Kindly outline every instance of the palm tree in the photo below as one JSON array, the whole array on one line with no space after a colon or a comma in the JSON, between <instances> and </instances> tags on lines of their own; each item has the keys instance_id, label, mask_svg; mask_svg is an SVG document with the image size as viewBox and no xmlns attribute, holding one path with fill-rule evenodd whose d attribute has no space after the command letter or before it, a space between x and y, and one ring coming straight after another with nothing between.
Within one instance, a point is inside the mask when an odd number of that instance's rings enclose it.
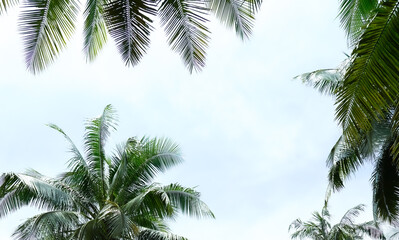
<instances>
[{"instance_id":1,"label":"palm tree","mask_svg":"<svg viewBox=\"0 0 399 240\"><path fill-rule=\"evenodd\" d=\"M373 208L375 219L387 220L392 223L398 221L399 211L399 164L398 159L391 153L394 146L396 133L392 130L394 109L389 109L379 121L375 120L371 122L371 128L367 130L359 130L358 136L356 141L349 139L345 133L345 129L332 149L327 159L327 165L329 168L328 180L329 178L329 191L338 191L343 188L346 180L352 175L366 162L371 162L374 169L371 177L371 181L373 189ZM336 69L325 69L316 71L298 76L303 82L312 86L323 93L335 96L344 88L344 82L345 71L348 61Z\"/></svg>"},{"instance_id":2,"label":"palm tree","mask_svg":"<svg viewBox=\"0 0 399 240\"><path fill-rule=\"evenodd\" d=\"M84 12L84 53L88 61L94 60L106 42L109 33L114 40L122 58L126 65L134 65L138 63L146 52L150 42L150 33L154 29L153 22L155 17L159 16L160 22L166 33L168 43L174 51L178 52L190 72L194 70L199 71L205 64L206 49L208 45L210 31L206 25L209 20L209 14L213 13L225 25L234 29L240 38L245 39L250 36L255 14L260 7L262 0L213 0L209 1L195 0L87 0ZM19 21L20 31L24 40L26 64L28 69L34 73L45 69L56 57L64 47L74 32L79 12L79 0L23 0L21 4L21 13ZM0 0L0 15L8 10L12 6L20 4L20 0Z\"/></svg>"},{"instance_id":3,"label":"palm tree","mask_svg":"<svg viewBox=\"0 0 399 240\"><path fill-rule=\"evenodd\" d=\"M313 212L311 221L304 222L300 219L297 219L290 224L289 231L293 228L294 232L290 235L292 239L306 239L306 238L318 240L361 240L365 235L375 239L385 239L383 233L374 222L368 222L360 224L355 224L354 220L364 209L364 205L359 205L348 210L341 219L339 223L331 226L330 220L331 216L326 206L322 210L321 214L318 212Z\"/></svg>"},{"instance_id":4,"label":"palm tree","mask_svg":"<svg viewBox=\"0 0 399 240\"><path fill-rule=\"evenodd\" d=\"M179 212L196 217L215 217L207 205L200 200L200 194L192 188L187 188L177 184L163 186L152 181L158 172L163 172L181 162L182 158L178 146L168 139L130 138L117 147L112 156L106 155L104 151L106 141L110 134L116 127L115 112L109 104L101 116L88 121L84 138L84 154L81 153L71 140L60 128L53 124L48 125L62 134L71 145L72 157L69 161L69 170L56 178L47 177L34 170L29 170L24 173L7 173L0 176L0 218L27 205L37 207L43 212L26 220L16 230L14 234L17 239L44 239L48 240L71 239L96 239L181 240L186 239L170 233L165 221L176 217Z\"/></svg>"},{"instance_id":5,"label":"palm tree","mask_svg":"<svg viewBox=\"0 0 399 240\"><path fill-rule=\"evenodd\" d=\"M399 107L398 103L399 85L399 0L341 0L339 16L342 24L347 34L349 45L353 50L344 69L342 87L336 92L336 118L343 127L345 136L349 141L358 142L361 137L361 132L367 132L372 128L375 121L385 121L387 112L391 112L392 131L396 133L399 129ZM391 152L396 157L399 153L399 135L395 134Z\"/></svg>"}]
</instances>

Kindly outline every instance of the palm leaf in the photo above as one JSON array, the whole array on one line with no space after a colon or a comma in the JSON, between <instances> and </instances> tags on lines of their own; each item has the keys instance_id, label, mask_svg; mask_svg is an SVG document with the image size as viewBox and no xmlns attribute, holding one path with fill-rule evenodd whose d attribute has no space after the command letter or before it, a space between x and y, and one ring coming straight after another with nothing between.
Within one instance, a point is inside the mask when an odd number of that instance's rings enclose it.
<instances>
[{"instance_id":1,"label":"palm leaf","mask_svg":"<svg viewBox=\"0 0 399 240\"><path fill-rule=\"evenodd\" d=\"M383 231L379 228L378 224L379 223L374 221L370 221L359 225L356 229L358 231L364 234L365 234L373 239L381 239L385 240L386 239Z\"/></svg>"},{"instance_id":2,"label":"palm leaf","mask_svg":"<svg viewBox=\"0 0 399 240\"><path fill-rule=\"evenodd\" d=\"M24 174L17 174L13 173L5 174L1 176L3 182L0 186L0 217L2 217L25 206L30 205L38 207L39 209L60 210L65 210L74 209L75 207L74 201L68 193L54 186L52 182L38 173L33 171L30 171Z\"/></svg>"},{"instance_id":3,"label":"palm leaf","mask_svg":"<svg viewBox=\"0 0 399 240\"><path fill-rule=\"evenodd\" d=\"M186 238L170 233L152 230L147 229L143 231L139 234L138 240L187 240Z\"/></svg>"},{"instance_id":4,"label":"palm leaf","mask_svg":"<svg viewBox=\"0 0 399 240\"><path fill-rule=\"evenodd\" d=\"M358 217L360 213L364 211L364 204L360 204L348 210L341 219L340 222L341 225L354 225L354 218Z\"/></svg>"},{"instance_id":5,"label":"palm leaf","mask_svg":"<svg viewBox=\"0 0 399 240\"><path fill-rule=\"evenodd\" d=\"M64 211L50 211L48 212L42 213L35 216L26 220L25 222L18 226L17 230L13 234L16 238L21 240L38 239L68 239L68 237L76 227L80 224L79 220L80 214L76 212Z\"/></svg>"},{"instance_id":6,"label":"palm leaf","mask_svg":"<svg viewBox=\"0 0 399 240\"><path fill-rule=\"evenodd\" d=\"M123 206L124 211L132 215L141 215L154 216L161 219L165 217L173 217L175 214L173 207L167 194L162 188L160 188L158 184L153 184L148 187L142 189L137 193L134 194L137 195L133 198Z\"/></svg>"},{"instance_id":7,"label":"palm leaf","mask_svg":"<svg viewBox=\"0 0 399 240\"><path fill-rule=\"evenodd\" d=\"M342 76L339 69L321 69L319 70L318 70L296 76L295 79L299 79L300 80L304 83L314 88L320 92L320 93L334 96L338 89L342 84Z\"/></svg>"},{"instance_id":8,"label":"palm leaf","mask_svg":"<svg viewBox=\"0 0 399 240\"><path fill-rule=\"evenodd\" d=\"M375 219L381 219L389 221L389 222L396 221L399 213L399 172L397 163L393 159L390 148L392 145L388 143L387 144L377 160L371 179L372 184L373 188L373 200L374 204L373 208Z\"/></svg>"},{"instance_id":9,"label":"palm leaf","mask_svg":"<svg viewBox=\"0 0 399 240\"><path fill-rule=\"evenodd\" d=\"M101 190L98 193L97 199L102 205L106 195L107 182L107 178L105 170L106 159L104 151L105 143L110 134L110 130L115 130L117 125L116 120L115 112L111 105L107 105L104 110L103 113L100 117L89 120L86 125L85 141L84 143L90 170L92 174L96 177L96 182L93 184L98 184Z\"/></svg>"},{"instance_id":10,"label":"palm leaf","mask_svg":"<svg viewBox=\"0 0 399 240\"><path fill-rule=\"evenodd\" d=\"M156 14L155 2L150 0L114 0L105 6L105 17L107 26L110 33L116 43L118 49L126 65L136 65L146 51L150 43L149 35L152 29L152 19L149 17Z\"/></svg>"},{"instance_id":11,"label":"palm leaf","mask_svg":"<svg viewBox=\"0 0 399 240\"><path fill-rule=\"evenodd\" d=\"M363 164L364 160L360 155L359 149L349 147L343 139L342 135L332 149L327 160L327 165L329 168L328 181L329 179L329 187L334 191L342 189L346 180Z\"/></svg>"},{"instance_id":12,"label":"palm leaf","mask_svg":"<svg viewBox=\"0 0 399 240\"><path fill-rule=\"evenodd\" d=\"M23 8L19 22L20 26L20 30L24 40L25 48L26 64L29 70L35 73L42 70L47 67L48 64L52 63L57 55L65 46L67 41L71 36L75 29L76 18L78 11L78 2L75 0L26 0L21 8Z\"/></svg>"},{"instance_id":13,"label":"palm leaf","mask_svg":"<svg viewBox=\"0 0 399 240\"><path fill-rule=\"evenodd\" d=\"M84 26L84 51L86 56L89 61L94 60L94 59L107 41L107 35L105 23L103 16L104 12L104 0L87 0L86 7L84 13L84 19L85 17Z\"/></svg>"},{"instance_id":14,"label":"palm leaf","mask_svg":"<svg viewBox=\"0 0 399 240\"><path fill-rule=\"evenodd\" d=\"M362 31L361 31L365 24L368 19L372 16L373 12L378 6L378 0L340 0L341 4L340 5L339 17L341 21L341 25L344 29L348 37L350 44L356 43Z\"/></svg>"},{"instance_id":15,"label":"palm leaf","mask_svg":"<svg viewBox=\"0 0 399 240\"><path fill-rule=\"evenodd\" d=\"M226 0L210 0L209 5L210 9L216 14L216 17L220 19L222 23L229 27L233 27L240 38L245 39L251 35L254 19L253 10L259 8L260 2L256 1Z\"/></svg>"},{"instance_id":16,"label":"palm leaf","mask_svg":"<svg viewBox=\"0 0 399 240\"><path fill-rule=\"evenodd\" d=\"M197 0L164 0L159 9L159 14L161 18L161 24L165 27L165 31L168 37L168 42L172 47L173 50L179 52L191 74L194 68L198 72L205 64L205 50L208 46L209 36L208 38L209 31L204 24L208 20L205 18L207 11L203 4L203 1Z\"/></svg>"},{"instance_id":17,"label":"palm leaf","mask_svg":"<svg viewBox=\"0 0 399 240\"><path fill-rule=\"evenodd\" d=\"M185 188L177 184L170 184L170 185L163 187L163 191L167 194L171 204L177 209L178 209L183 213L189 216L202 217L209 217L214 218L215 216L205 203L200 200L200 193L191 188Z\"/></svg>"},{"instance_id":18,"label":"palm leaf","mask_svg":"<svg viewBox=\"0 0 399 240\"><path fill-rule=\"evenodd\" d=\"M371 129L373 120L379 121L389 109L399 92L399 83L397 80L399 77L399 36L397 33L399 30L399 20L398 16L399 2L395 0L390 0L382 2L375 15L362 34L357 47L353 50L352 55L351 62L345 75L343 86L337 94L337 102L336 117L342 126L348 138L354 141L359 138L359 132Z\"/></svg>"},{"instance_id":19,"label":"palm leaf","mask_svg":"<svg viewBox=\"0 0 399 240\"><path fill-rule=\"evenodd\" d=\"M140 142L141 147L137 150L140 152L140 155L134 152L133 151L129 165L130 170L127 184L143 186L151 182L158 173L164 172L170 168L179 164L183 161L178 145L166 138L154 139L143 138Z\"/></svg>"},{"instance_id":20,"label":"palm leaf","mask_svg":"<svg viewBox=\"0 0 399 240\"><path fill-rule=\"evenodd\" d=\"M79 189L85 196L89 198L95 194L93 193L99 192L99 186L96 184L92 184L97 181L95 176L93 176L87 163L80 152L76 146L66 133L60 128L54 124L49 124L47 125L62 134L70 145L70 152L72 153L72 157L69 161L68 167L72 170L70 172L64 173L62 177L64 182L65 182L69 185Z\"/></svg>"},{"instance_id":21,"label":"palm leaf","mask_svg":"<svg viewBox=\"0 0 399 240\"><path fill-rule=\"evenodd\" d=\"M0 0L0 15L4 13L11 7L15 5L19 4L19 0Z\"/></svg>"}]
</instances>

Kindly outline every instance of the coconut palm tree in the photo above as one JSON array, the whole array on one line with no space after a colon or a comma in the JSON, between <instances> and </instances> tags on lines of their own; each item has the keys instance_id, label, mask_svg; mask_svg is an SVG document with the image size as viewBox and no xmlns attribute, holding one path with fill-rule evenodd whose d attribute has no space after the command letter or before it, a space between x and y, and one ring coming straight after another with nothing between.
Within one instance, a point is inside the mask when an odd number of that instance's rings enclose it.
<instances>
[{"instance_id":1,"label":"coconut palm tree","mask_svg":"<svg viewBox=\"0 0 399 240\"><path fill-rule=\"evenodd\" d=\"M209 20L209 14L213 13L225 25L234 29L240 38L245 39L250 36L255 14L260 7L262 0L213 0L209 1L195 0L87 0L83 11L84 21L84 52L88 61L94 60L106 42L109 34L114 40L121 56L126 65L134 65L138 63L146 52L150 43L150 34L154 28L154 18L158 16L167 36L167 41L174 51L178 52L190 72L200 70L205 64L206 49L208 45L210 31L206 25ZM15 5L21 5L21 14L19 19L20 31L24 41L26 64L28 69L34 73L45 69L56 57L65 46L74 32L79 12L79 0L0 0L0 15Z\"/></svg>"},{"instance_id":2,"label":"coconut palm tree","mask_svg":"<svg viewBox=\"0 0 399 240\"><path fill-rule=\"evenodd\" d=\"M356 141L349 139L345 133L345 129L332 149L327 159L327 165L329 168L329 189L333 191L338 191L343 188L346 181L353 174L366 162L371 162L374 169L371 177L371 181L373 189L373 208L375 219L387 220L390 222L397 222L399 214L399 164L398 160L392 153L397 133L393 129L393 114L395 110L392 108L385 112L385 116L379 120L372 121L372 127L367 130L359 130L358 136ZM301 75L297 77L307 84L312 86L321 92L335 97L344 87L344 77L348 61L336 69L327 69L319 70Z\"/></svg>"},{"instance_id":3,"label":"coconut palm tree","mask_svg":"<svg viewBox=\"0 0 399 240\"><path fill-rule=\"evenodd\" d=\"M349 58L343 76L342 86L336 94L336 118L343 128L347 139L356 143L361 137L361 132L368 131L372 128L375 121L383 121L386 116L386 112L392 112L391 120L394 133L399 131L399 107L398 103L399 85L399 36L399 0L341 0L339 17L348 37L349 46L353 48ZM399 155L399 135L396 133L392 148L392 152L395 157Z\"/></svg>"},{"instance_id":4,"label":"coconut palm tree","mask_svg":"<svg viewBox=\"0 0 399 240\"><path fill-rule=\"evenodd\" d=\"M18 227L14 234L17 239L96 239L181 240L186 239L170 233L165 221L175 217L180 213L196 217L215 217L205 203L201 201L199 192L192 188L187 188L175 183L164 186L152 181L157 173L163 172L180 163L182 159L178 146L168 139L148 138L130 138L117 147L111 156L105 154L105 144L110 132L116 128L116 122L114 110L108 105L101 116L88 121L84 138L84 153L80 152L63 130L53 124L48 125L62 134L70 144L72 157L69 161L69 170L56 178L47 177L34 170L29 170L24 173L6 173L0 176L0 218L27 205L39 208L43 213L29 218Z\"/></svg>"},{"instance_id":5,"label":"coconut palm tree","mask_svg":"<svg viewBox=\"0 0 399 240\"><path fill-rule=\"evenodd\" d=\"M348 210L341 219L340 222L332 226L330 222L331 216L326 206L323 208L321 213L317 212L313 212L311 221L304 222L300 219L297 219L290 224L289 230L295 230L291 235L291 239L304 239L327 240L358 240L363 239L364 236L368 236L374 239L385 239L383 233L374 222L368 222L360 224L355 224L354 220L364 209L364 205L359 205Z\"/></svg>"}]
</instances>

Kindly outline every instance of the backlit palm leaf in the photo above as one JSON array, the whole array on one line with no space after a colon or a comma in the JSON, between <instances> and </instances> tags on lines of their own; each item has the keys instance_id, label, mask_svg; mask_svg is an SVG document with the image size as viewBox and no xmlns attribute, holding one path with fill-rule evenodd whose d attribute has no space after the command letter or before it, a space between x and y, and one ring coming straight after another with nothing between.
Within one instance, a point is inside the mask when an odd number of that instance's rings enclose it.
<instances>
[{"instance_id":1,"label":"backlit palm leaf","mask_svg":"<svg viewBox=\"0 0 399 240\"><path fill-rule=\"evenodd\" d=\"M47 65L54 61L55 58L58 54L65 46L67 41L75 29L76 16L78 11L78 3L74 0L28 0L23 3L21 16L19 20L20 30L24 40L26 61L28 69L35 73L47 67Z\"/></svg>"},{"instance_id":2,"label":"backlit palm leaf","mask_svg":"<svg viewBox=\"0 0 399 240\"><path fill-rule=\"evenodd\" d=\"M341 4L340 5L340 9L339 16L341 21L341 25L344 29L348 37L348 42L349 40L350 45L356 43L368 19L372 16L373 12L377 7L378 3L378 0L340 0Z\"/></svg>"},{"instance_id":3,"label":"backlit palm leaf","mask_svg":"<svg viewBox=\"0 0 399 240\"><path fill-rule=\"evenodd\" d=\"M149 35L152 29L152 21L151 16L156 15L157 11L155 7L155 2L151 0L114 0L107 4L105 8L105 18L108 29L115 42L125 64L128 65L136 65L146 51L150 43Z\"/></svg>"},{"instance_id":4,"label":"backlit palm leaf","mask_svg":"<svg viewBox=\"0 0 399 240\"><path fill-rule=\"evenodd\" d=\"M87 161L92 174L96 177L93 179L100 188L102 192L97 192L97 194L101 194L101 196L97 195L97 200L102 199L103 201L106 193L107 185L107 177L105 171L106 158L104 150L105 143L110 134L110 130L115 130L117 125L115 117L115 112L111 105L107 105L100 117L93 119L87 122L86 128L85 141L85 151L87 155Z\"/></svg>"},{"instance_id":5,"label":"backlit palm leaf","mask_svg":"<svg viewBox=\"0 0 399 240\"><path fill-rule=\"evenodd\" d=\"M106 42L107 40L107 31L104 20L103 16L104 12L104 0L87 0L86 7L84 13L85 20L84 25L84 51L88 60L93 60Z\"/></svg>"},{"instance_id":6,"label":"backlit palm leaf","mask_svg":"<svg viewBox=\"0 0 399 240\"><path fill-rule=\"evenodd\" d=\"M248 38L251 34L252 29L254 20L254 16L253 11L258 8L259 4L258 2L243 0L209 0L209 7L216 15L226 26L234 28L237 34L240 38L244 39Z\"/></svg>"},{"instance_id":7,"label":"backlit palm leaf","mask_svg":"<svg viewBox=\"0 0 399 240\"><path fill-rule=\"evenodd\" d=\"M208 45L209 38L207 34L209 34L209 30L204 24L207 20L205 17L207 12L203 2L199 0L164 0L159 9L159 14L161 18L161 24L165 27L165 31L168 37L168 42L172 47L172 49L180 53L186 66L187 66L190 72L194 70L199 71L205 64L205 51Z\"/></svg>"}]
</instances>

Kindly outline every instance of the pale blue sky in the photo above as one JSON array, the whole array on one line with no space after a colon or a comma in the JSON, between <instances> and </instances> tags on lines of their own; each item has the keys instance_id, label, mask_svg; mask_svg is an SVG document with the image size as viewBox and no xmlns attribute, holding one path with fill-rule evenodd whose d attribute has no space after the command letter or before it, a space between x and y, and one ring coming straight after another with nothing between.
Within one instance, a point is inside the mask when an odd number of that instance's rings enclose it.
<instances>
[{"instance_id":1,"label":"pale blue sky","mask_svg":"<svg viewBox=\"0 0 399 240\"><path fill-rule=\"evenodd\" d=\"M212 39L208 52L207 66L202 72L190 75L177 55L166 46L164 32L159 28L152 35L152 43L148 53L139 65L133 68L125 68L111 39L95 62L86 65L82 52L81 25L67 49L47 71L35 76L25 70L21 39L17 34L17 11L10 11L8 15L0 17L0 29L4 36L0 40L0 99L2 112L0 122L0 172L21 171L27 168L33 168L45 174L54 176L64 170L68 159L67 145L61 136L44 125L49 122L58 124L81 147L84 120L99 115L106 104L111 103L118 111L120 123L118 131L112 134L109 149L130 136L169 136L181 146L186 160L182 165L159 177L161 183L179 182L187 186L195 186L216 215L216 220L199 220L182 217L172 224L173 231L194 240L289 239L288 226L295 218L308 219L312 211L322 208L326 185L325 158L339 135L339 130L334 121L333 100L291 79L298 74L320 68L329 68L338 65L347 51L345 37L336 18L338 0L286 0L266 0L257 18L253 37L244 43L215 21L212 25ZM339 217L349 208L363 202L369 206L363 220L370 220L371 196L369 181L370 169L364 168L352 180L344 191L333 196L330 203L332 215ZM9 239L12 232L21 220L30 216L33 210L24 210L0 220L0 239Z\"/></svg>"}]
</instances>

